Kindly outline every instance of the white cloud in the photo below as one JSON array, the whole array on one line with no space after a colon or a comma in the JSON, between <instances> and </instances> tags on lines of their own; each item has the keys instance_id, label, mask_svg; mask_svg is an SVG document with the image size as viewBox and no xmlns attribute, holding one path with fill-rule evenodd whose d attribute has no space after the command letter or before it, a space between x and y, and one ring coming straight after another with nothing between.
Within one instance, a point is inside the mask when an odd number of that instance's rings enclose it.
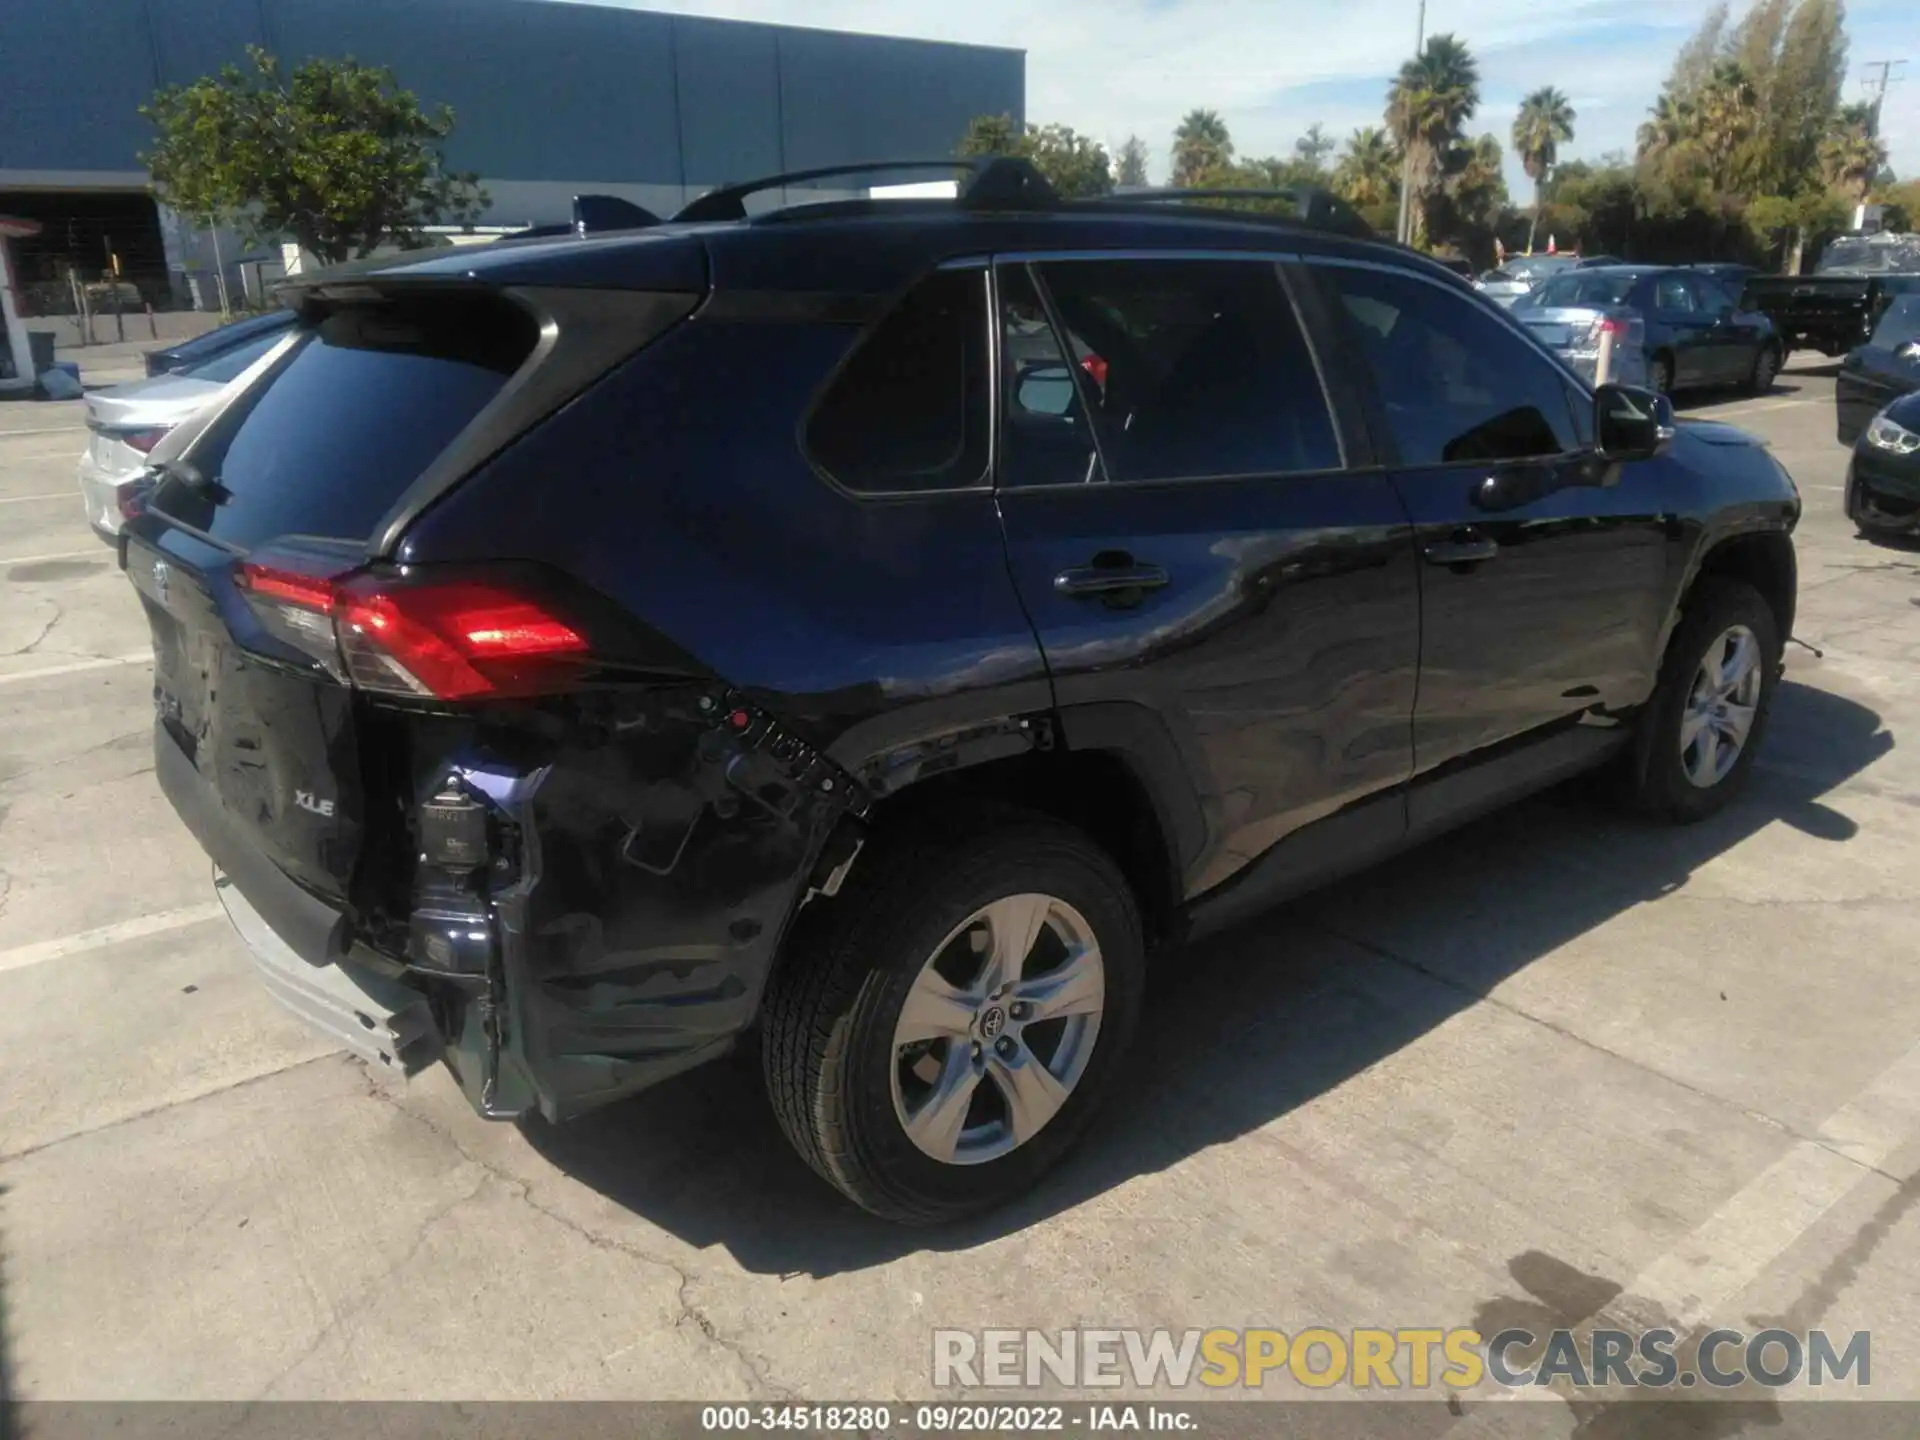
<instances>
[{"instance_id":1,"label":"white cloud","mask_svg":"<svg viewBox=\"0 0 1920 1440\"><path fill-rule=\"evenodd\" d=\"M1417 0L1339 0L1329 5L1287 0L872 0L638 0L639 8L1020 48L1027 52L1027 107L1031 120L1065 122L1113 147L1133 132L1148 141L1157 175L1164 175L1171 132L1186 109L1205 105L1223 113L1243 154L1281 153L1316 119L1341 138L1355 126L1379 123L1387 79L1413 48ZM1631 144L1677 48L1708 8L1708 0L1428 0L1426 32L1456 32L1481 60L1484 100L1472 129L1507 137L1521 93L1551 83L1573 95L1580 118L1570 156L1593 156ZM1857 93L1858 62L1873 59L1910 26L1908 0L1853 0L1849 7ZM1920 79L1890 90L1883 121L1897 170L1920 170ZM1514 161L1508 182L1523 194L1524 178Z\"/></svg>"}]
</instances>

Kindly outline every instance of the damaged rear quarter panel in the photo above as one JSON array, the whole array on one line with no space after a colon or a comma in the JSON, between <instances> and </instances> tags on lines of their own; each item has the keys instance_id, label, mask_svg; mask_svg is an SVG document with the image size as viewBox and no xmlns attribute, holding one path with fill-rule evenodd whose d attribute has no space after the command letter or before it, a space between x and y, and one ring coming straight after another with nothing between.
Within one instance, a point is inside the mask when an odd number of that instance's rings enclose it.
<instances>
[{"instance_id":1,"label":"damaged rear quarter panel","mask_svg":"<svg viewBox=\"0 0 1920 1440\"><path fill-rule=\"evenodd\" d=\"M699 677L582 697L560 733L534 746L440 755L495 790L525 837L526 878L493 897L506 980L499 1108L534 1099L550 1115L575 1114L719 1054L752 1019L784 933L806 895L836 824L898 756L937 738L1048 710L1052 696L1038 646L1007 574L997 511L987 489L869 503L834 490L809 468L796 439L809 400L858 332L827 324L729 324L695 319L677 328L505 452L414 524L401 544L404 563L531 560L564 570L694 661Z\"/></svg>"}]
</instances>

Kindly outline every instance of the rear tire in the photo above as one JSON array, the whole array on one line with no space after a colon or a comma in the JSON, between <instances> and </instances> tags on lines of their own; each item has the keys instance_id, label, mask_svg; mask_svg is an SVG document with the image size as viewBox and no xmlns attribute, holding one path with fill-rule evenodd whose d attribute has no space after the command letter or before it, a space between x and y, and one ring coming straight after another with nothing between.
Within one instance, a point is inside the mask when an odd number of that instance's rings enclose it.
<instances>
[{"instance_id":1,"label":"rear tire","mask_svg":"<svg viewBox=\"0 0 1920 1440\"><path fill-rule=\"evenodd\" d=\"M1764 734L1779 675L1783 644L1773 612L1757 590L1743 582L1712 576L1700 580L1686 601L1683 618L1670 644L1659 683L1643 718L1642 753L1645 759L1634 796L1639 808L1680 824L1706 819L1736 797L1746 785Z\"/></svg>"},{"instance_id":2,"label":"rear tire","mask_svg":"<svg viewBox=\"0 0 1920 1440\"><path fill-rule=\"evenodd\" d=\"M1756 354L1746 386L1748 393L1754 395L1764 395L1770 391L1781 367L1781 359L1772 346L1762 346Z\"/></svg>"},{"instance_id":3,"label":"rear tire","mask_svg":"<svg viewBox=\"0 0 1920 1440\"><path fill-rule=\"evenodd\" d=\"M949 1221L1003 1202L1034 1185L1077 1141L1116 1082L1138 1017L1144 978L1143 928L1133 894L1112 858L1080 831L1029 811L997 810L955 825L951 817L867 847L868 860L817 925L799 927L768 987L764 1007L764 1076L779 1123L802 1157L841 1192L875 1215L909 1225ZM1004 953L1024 975L1016 986L997 968Z\"/></svg>"}]
</instances>

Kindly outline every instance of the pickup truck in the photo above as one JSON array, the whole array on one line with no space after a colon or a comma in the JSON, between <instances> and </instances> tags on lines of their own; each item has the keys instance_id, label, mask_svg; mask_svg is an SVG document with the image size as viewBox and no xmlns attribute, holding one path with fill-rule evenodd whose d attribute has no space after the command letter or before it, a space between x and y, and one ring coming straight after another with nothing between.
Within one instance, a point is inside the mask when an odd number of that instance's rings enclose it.
<instances>
[{"instance_id":1,"label":"pickup truck","mask_svg":"<svg viewBox=\"0 0 1920 1440\"><path fill-rule=\"evenodd\" d=\"M1844 235L1827 246L1812 276L1754 276L1746 282L1743 307L1769 315L1787 350L1809 348L1838 357L1866 343L1882 313L1895 294L1920 292L1920 234Z\"/></svg>"}]
</instances>

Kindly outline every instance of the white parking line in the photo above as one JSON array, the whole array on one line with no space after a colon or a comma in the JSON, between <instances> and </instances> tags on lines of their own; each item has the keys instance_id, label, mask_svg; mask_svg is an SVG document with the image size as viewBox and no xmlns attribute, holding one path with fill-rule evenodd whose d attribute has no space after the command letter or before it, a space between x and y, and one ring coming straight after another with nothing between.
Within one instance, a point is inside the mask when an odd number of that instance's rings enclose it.
<instances>
[{"instance_id":1,"label":"white parking line","mask_svg":"<svg viewBox=\"0 0 1920 1440\"><path fill-rule=\"evenodd\" d=\"M1732 415L1745 416L1808 404L1820 403L1824 397L1796 397L1762 402L1741 402L1715 409L1693 412L1694 418L1717 419Z\"/></svg>"},{"instance_id":2,"label":"white parking line","mask_svg":"<svg viewBox=\"0 0 1920 1440\"><path fill-rule=\"evenodd\" d=\"M69 426L10 429L0 429L0 440L18 436L51 435L55 434L68 435L81 435L86 433L85 424Z\"/></svg>"},{"instance_id":3,"label":"white parking line","mask_svg":"<svg viewBox=\"0 0 1920 1440\"><path fill-rule=\"evenodd\" d=\"M66 552L53 552L20 556L8 556L0 555L0 566L8 566L46 561L94 556L111 557L114 553L112 548L103 544L98 544L89 549Z\"/></svg>"},{"instance_id":4,"label":"white parking line","mask_svg":"<svg viewBox=\"0 0 1920 1440\"><path fill-rule=\"evenodd\" d=\"M1724 1203L1709 1219L1630 1282L1624 1293L1654 1301L1683 1330L1711 1318L1860 1183L1879 1173L1920 1128L1920 1045L1900 1057L1821 1125L1816 1137L1800 1141Z\"/></svg>"},{"instance_id":5,"label":"white parking line","mask_svg":"<svg viewBox=\"0 0 1920 1440\"><path fill-rule=\"evenodd\" d=\"M19 503L74 499L78 492L74 490L64 490L57 492L48 492L17 496L0 497L0 504Z\"/></svg>"},{"instance_id":6,"label":"white parking line","mask_svg":"<svg viewBox=\"0 0 1920 1440\"><path fill-rule=\"evenodd\" d=\"M223 916L225 907L215 901L153 914L81 932L68 936L0 951L0 972L12 971L86 951L183 928Z\"/></svg>"},{"instance_id":7,"label":"white parking line","mask_svg":"<svg viewBox=\"0 0 1920 1440\"><path fill-rule=\"evenodd\" d=\"M152 657L151 650L117 657L101 657L10 673L0 673L0 685L4 685L150 661Z\"/></svg>"}]
</instances>

